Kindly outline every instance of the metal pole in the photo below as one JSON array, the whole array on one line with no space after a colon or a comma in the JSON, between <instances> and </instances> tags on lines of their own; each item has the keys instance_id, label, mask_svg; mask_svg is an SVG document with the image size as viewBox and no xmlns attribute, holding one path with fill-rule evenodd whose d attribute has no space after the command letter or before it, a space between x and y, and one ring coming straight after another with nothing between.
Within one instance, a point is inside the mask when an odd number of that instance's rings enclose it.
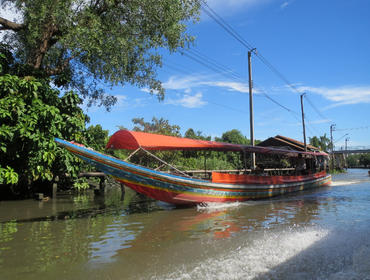
<instances>
[{"instance_id":1,"label":"metal pole","mask_svg":"<svg viewBox=\"0 0 370 280\"><path fill-rule=\"evenodd\" d=\"M306 94L304 93L300 95L301 104L302 120L303 130L304 146L304 150L307 151L306 135L305 128L304 110L303 103L303 96Z\"/></svg>"},{"instance_id":2,"label":"metal pole","mask_svg":"<svg viewBox=\"0 0 370 280\"><path fill-rule=\"evenodd\" d=\"M345 167L348 168L348 164L347 159L348 156L347 151L348 147L347 144L349 140L349 136L348 138L345 138Z\"/></svg>"},{"instance_id":3,"label":"metal pole","mask_svg":"<svg viewBox=\"0 0 370 280\"><path fill-rule=\"evenodd\" d=\"M254 128L253 109L253 95L252 91L253 85L252 78L251 59L252 52L253 52L257 49L253 49L249 51L248 52L248 63L249 83L249 95L250 115L250 133L251 145L254 146ZM255 153L252 153L251 156L251 169L254 170L256 166L255 159Z\"/></svg>"},{"instance_id":4,"label":"metal pole","mask_svg":"<svg viewBox=\"0 0 370 280\"><path fill-rule=\"evenodd\" d=\"M345 151L347 151L347 144L349 140L349 138L345 138Z\"/></svg>"},{"instance_id":5,"label":"metal pole","mask_svg":"<svg viewBox=\"0 0 370 280\"><path fill-rule=\"evenodd\" d=\"M330 126L330 130L331 144L331 150L332 162L331 166L332 164L332 169L334 172L334 165L335 167L334 163L335 159L334 158L334 153L333 138L332 132L335 130L335 124L333 124Z\"/></svg>"}]
</instances>

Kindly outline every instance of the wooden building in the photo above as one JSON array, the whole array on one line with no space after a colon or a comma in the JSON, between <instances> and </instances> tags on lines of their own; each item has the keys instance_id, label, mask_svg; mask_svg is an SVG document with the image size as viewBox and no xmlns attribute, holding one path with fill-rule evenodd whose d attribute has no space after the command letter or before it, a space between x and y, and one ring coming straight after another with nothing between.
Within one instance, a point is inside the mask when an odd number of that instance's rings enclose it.
<instances>
[{"instance_id":1,"label":"wooden building","mask_svg":"<svg viewBox=\"0 0 370 280\"><path fill-rule=\"evenodd\" d=\"M301 151L304 151L304 143L301 142L294 139L279 135L278 135L274 137L271 137L258 144L257 146L270 147L275 147L284 148ZM320 149L311 145L307 144L307 151L316 152L320 151Z\"/></svg>"}]
</instances>

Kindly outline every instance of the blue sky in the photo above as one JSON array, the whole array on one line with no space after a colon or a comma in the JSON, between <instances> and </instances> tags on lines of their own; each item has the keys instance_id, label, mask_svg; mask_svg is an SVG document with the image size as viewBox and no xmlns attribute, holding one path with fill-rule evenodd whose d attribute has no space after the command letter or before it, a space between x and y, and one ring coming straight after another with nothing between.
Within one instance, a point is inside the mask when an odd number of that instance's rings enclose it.
<instances>
[{"instance_id":1,"label":"blue sky","mask_svg":"<svg viewBox=\"0 0 370 280\"><path fill-rule=\"evenodd\" d=\"M369 120L370 98L370 16L370 1L366 0L349 1L345 0L208 0L209 5L250 44L285 76L299 92L306 92L305 107L307 129L306 133L308 137L319 136L325 133L330 136L330 124L336 124L336 130L333 134L337 147L343 146L345 138L349 137L348 146L370 146L370 124ZM236 128L249 138L249 102L247 76L247 49L206 15L202 14L200 23L188 25L190 33L196 36L193 52L200 53L235 72L235 76L210 70L185 56L178 54L164 56L164 67L158 70L158 76L167 90L165 100L161 102L142 89L130 86L107 88L107 92L118 97L118 103L109 113L102 108L93 107L86 110L91 119L91 124L100 124L112 134L117 130L119 125L132 128L132 118L143 117L149 122L153 117L168 119L170 123L180 125L182 134L189 128L201 131L204 135L219 136L226 131ZM290 88L255 56L253 56L254 104L255 138L261 140L279 134L303 141L299 93ZM285 109L268 99L265 94L291 111Z\"/></svg>"}]
</instances>

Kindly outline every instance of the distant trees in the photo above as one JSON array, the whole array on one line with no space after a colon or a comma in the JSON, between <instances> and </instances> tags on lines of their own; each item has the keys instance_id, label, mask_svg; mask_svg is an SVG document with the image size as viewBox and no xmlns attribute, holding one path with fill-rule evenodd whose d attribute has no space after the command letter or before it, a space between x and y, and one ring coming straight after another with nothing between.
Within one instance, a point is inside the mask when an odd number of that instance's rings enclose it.
<instances>
[{"instance_id":1,"label":"distant trees","mask_svg":"<svg viewBox=\"0 0 370 280\"><path fill-rule=\"evenodd\" d=\"M354 168L357 167L363 167L367 168L370 167L370 153L365 153L363 154L356 154L348 155L347 160L348 167Z\"/></svg>"},{"instance_id":2,"label":"distant trees","mask_svg":"<svg viewBox=\"0 0 370 280\"><path fill-rule=\"evenodd\" d=\"M151 133L155 133L164 135L175 136L181 136L180 131L180 126L176 125L173 125L169 124L169 121L162 118L158 119L155 117L153 117L151 122L148 122L144 121L144 118L136 118L132 119L133 124L134 124L133 130L135 131L139 131Z\"/></svg>"},{"instance_id":3,"label":"distant trees","mask_svg":"<svg viewBox=\"0 0 370 280\"><path fill-rule=\"evenodd\" d=\"M215 140L215 141L222 142L238 144L241 144L248 145L250 142L240 131L236 129L232 129L232 130L225 132L222 134L221 138L216 137Z\"/></svg>"},{"instance_id":4,"label":"distant trees","mask_svg":"<svg viewBox=\"0 0 370 280\"><path fill-rule=\"evenodd\" d=\"M202 132L200 131L195 132L192 128L190 128L185 132L184 137L186 138L197 139L201 140L205 140L209 141L211 140L211 136L204 136Z\"/></svg>"},{"instance_id":5,"label":"distant trees","mask_svg":"<svg viewBox=\"0 0 370 280\"><path fill-rule=\"evenodd\" d=\"M367 154L361 154L359 160L360 165L362 165L367 168L369 165L370 167L370 153L365 153Z\"/></svg>"},{"instance_id":6,"label":"distant trees","mask_svg":"<svg viewBox=\"0 0 370 280\"><path fill-rule=\"evenodd\" d=\"M329 138L328 138L325 133L323 136L316 137L318 136L309 137L309 141L310 145L314 146L318 148L322 151L323 151L327 152L331 150L331 143Z\"/></svg>"}]
</instances>

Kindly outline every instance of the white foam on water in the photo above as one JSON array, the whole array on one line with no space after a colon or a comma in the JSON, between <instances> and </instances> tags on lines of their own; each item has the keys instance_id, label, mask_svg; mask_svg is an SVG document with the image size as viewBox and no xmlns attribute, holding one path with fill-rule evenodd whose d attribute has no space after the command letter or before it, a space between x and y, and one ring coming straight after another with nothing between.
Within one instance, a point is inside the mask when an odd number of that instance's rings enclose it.
<instances>
[{"instance_id":1,"label":"white foam on water","mask_svg":"<svg viewBox=\"0 0 370 280\"><path fill-rule=\"evenodd\" d=\"M224 203L214 202L210 202L208 203L198 204L197 206L197 210L200 211L205 211L209 212L216 211L221 209L225 209L238 207L242 204L239 202Z\"/></svg>"},{"instance_id":2,"label":"white foam on water","mask_svg":"<svg viewBox=\"0 0 370 280\"><path fill-rule=\"evenodd\" d=\"M218 202L212 202L200 204L197 205L197 211L204 212L212 212L221 210L225 209L242 207L243 206L252 206L260 203L262 202L254 201L245 201L241 202L226 202L222 203Z\"/></svg>"},{"instance_id":3,"label":"white foam on water","mask_svg":"<svg viewBox=\"0 0 370 280\"><path fill-rule=\"evenodd\" d=\"M364 180L352 180L354 181L350 180L352 181L333 181L331 184L331 186L341 186L346 185L359 184L364 182Z\"/></svg>"},{"instance_id":4,"label":"white foam on water","mask_svg":"<svg viewBox=\"0 0 370 280\"><path fill-rule=\"evenodd\" d=\"M157 279L250 279L254 279L262 275L270 275L265 279L269 279L275 267L287 262L295 256L309 247L327 236L328 230L311 229L303 231L294 231L279 233L263 233L261 237L243 247L241 246L235 251L226 253L216 258L210 258L195 266L189 267L185 266L169 275L162 276ZM295 275L295 279L301 278L305 275Z\"/></svg>"},{"instance_id":5,"label":"white foam on water","mask_svg":"<svg viewBox=\"0 0 370 280\"><path fill-rule=\"evenodd\" d=\"M370 241L368 237L368 228L348 230L339 229L331 230L309 227L307 228L292 228L286 231L275 232L265 231L252 240L242 239L241 245L235 250L229 251L226 245L224 253L205 259L199 263L185 264L171 273L164 275L157 275L151 279L179 279L183 280L192 279L254 279L258 280L271 279L293 280L298 279L337 280L370 280ZM223 243L219 243L215 246L223 246ZM240 242L240 240L233 241Z\"/></svg>"}]
</instances>

